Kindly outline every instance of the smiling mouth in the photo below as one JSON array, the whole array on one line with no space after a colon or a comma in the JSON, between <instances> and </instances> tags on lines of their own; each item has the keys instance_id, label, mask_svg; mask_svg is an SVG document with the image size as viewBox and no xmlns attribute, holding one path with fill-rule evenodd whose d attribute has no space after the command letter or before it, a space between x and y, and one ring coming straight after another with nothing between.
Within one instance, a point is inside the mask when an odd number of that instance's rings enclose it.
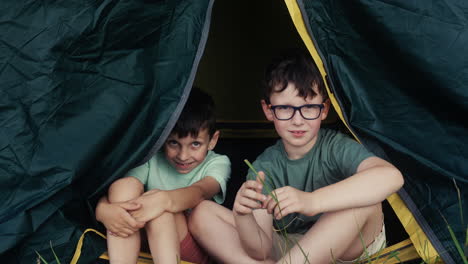
<instances>
[{"instance_id":1,"label":"smiling mouth","mask_svg":"<svg viewBox=\"0 0 468 264\"><path fill-rule=\"evenodd\" d=\"M178 168L189 168L193 162L188 163L184 163L176 162L175 163Z\"/></svg>"},{"instance_id":2,"label":"smiling mouth","mask_svg":"<svg viewBox=\"0 0 468 264\"><path fill-rule=\"evenodd\" d=\"M293 136L298 137L302 136L307 132L305 131L290 131L290 132Z\"/></svg>"}]
</instances>

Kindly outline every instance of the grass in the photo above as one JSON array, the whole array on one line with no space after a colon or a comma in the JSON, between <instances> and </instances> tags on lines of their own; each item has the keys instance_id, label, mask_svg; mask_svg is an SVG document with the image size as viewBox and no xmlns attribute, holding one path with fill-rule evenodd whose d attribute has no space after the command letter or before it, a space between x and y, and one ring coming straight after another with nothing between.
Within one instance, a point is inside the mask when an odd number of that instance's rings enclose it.
<instances>
[{"instance_id":1,"label":"grass","mask_svg":"<svg viewBox=\"0 0 468 264\"><path fill-rule=\"evenodd\" d=\"M468 264L467 257L466 257L468 249L468 225L466 231L466 236L463 248L457 239L452 228L443 215L442 215L455 246L463 261L463 264ZM360 239L364 249L364 257L352 263L358 263L362 264L367 263L372 263L380 258L380 252L384 249L385 245L382 245L378 252L374 256L373 260L366 249L365 243L364 242L360 231ZM292 223L288 223L286 226L283 221L282 224L283 228L275 231L280 233L284 237L285 245L280 247L282 252L283 259L288 263L284 257L292 246L291 241L286 230L287 226ZM256 170L248 160L243 160L261 182L264 187L266 192L271 196L274 201L278 203L278 200L271 186L265 182L262 178L258 177L258 173ZM464 226L463 209L460 191L454 179L455 187L457 191L461 218L461 222ZM401 261L399 257L399 251L394 251L389 254L383 263L393 260ZM298 245L304 257L304 264L310 264L308 253L306 253L300 245L295 241L292 242L297 245ZM435 259L426 261L424 260L419 264L431 264L440 263L440 258L438 255ZM331 250L332 263L336 263L335 258ZM266 178L269 179L268 175L272 173L265 173ZM423 248L428 248L427 246L428 241L426 241L426 246ZM289 263L291 263L291 259L289 256ZM281 209L278 204L281 216ZM291 222L297 219L295 217Z\"/></svg>"},{"instance_id":2,"label":"grass","mask_svg":"<svg viewBox=\"0 0 468 264\"><path fill-rule=\"evenodd\" d=\"M275 193L271 186L260 177L259 178L258 173L256 170L248 160L244 160L244 161L250 169L254 172L257 177L255 178L260 179L260 180L266 191L278 205L278 208L282 217L281 219L283 228L275 230L273 231L278 232L284 237L284 238L286 245L285 244L283 248L280 244L280 247L282 250L282 255L285 256L287 250L289 253L289 249L292 248L291 240L293 240L289 238L287 231L286 233L286 229L295 219L291 220L291 222L286 224L283 219L282 211L278 203L278 200ZM297 241L292 241L292 242L298 246L304 256L304 264L310 264L309 260L308 255L299 244ZM289 263L291 263L291 257L289 254ZM270 175L268 174L270 173L265 173L266 176ZM285 260L286 262L286 258L282 258ZM267 177L267 179L271 178Z\"/></svg>"},{"instance_id":3,"label":"grass","mask_svg":"<svg viewBox=\"0 0 468 264\"><path fill-rule=\"evenodd\" d=\"M300 219L296 218L292 219L291 222L286 224L282 218L282 223L283 228L279 229L274 229L275 232L278 232L284 237L285 245L280 245L282 257L284 257L294 245L298 245L304 257L304 264L310 264L309 256L298 243L298 241L294 241L294 239L289 237L286 231L287 227L294 221ZM468 242L468 225L466 231L466 235L464 244L462 249L462 244L458 241L452 228L445 217L441 213L441 216L445 222L448 230L456 248L462 259L464 264L468 264L467 258ZM361 233L359 233L361 243L364 249L363 258L352 263L358 264L373 263L371 262L379 260L381 251L383 250L385 245L382 245L378 252L371 257L367 251ZM248 160L244 160L244 161L260 180L266 191L270 195L274 201L278 203L278 200L271 185L264 181L262 178L258 177L258 173ZM465 225L463 214L463 209L460 191L454 179L454 184L457 191L462 225ZM383 263L384 264L388 261L395 260L401 262L399 256L399 251L392 251L386 258ZM421 260L420 264L431 264L440 263L440 257L438 256L430 261L429 256L424 256L426 260ZM47 264L49 263L36 251L37 257L36 263L38 264L42 263ZM57 264L62 264L53 248L52 241L50 241L50 249L51 249ZM425 241L425 245L423 245L424 252L427 252L428 245L428 241ZM332 251L329 252L332 258L332 263L336 263L336 261ZM291 256L289 256L289 262L284 258L284 263L286 264L291 263ZM176 257L177 264L181 261L178 255ZM267 173L264 174L267 176L272 173ZM281 209L278 204L281 216Z\"/></svg>"},{"instance_id":4,"label":"grass","mask_svg":"<svg viewBox=\"0 0 468 264\"><path fill-rule=\"evenodd\" d=\"M53 248L52 241L50 241L50 247L55 258L56 263L59 264L61 263L58 257ZM36 262L39 263L42 261L42 263L47 264L49 263L36 251L35 251L38 256L38 258Z\"/></svg>"}]
</instances>

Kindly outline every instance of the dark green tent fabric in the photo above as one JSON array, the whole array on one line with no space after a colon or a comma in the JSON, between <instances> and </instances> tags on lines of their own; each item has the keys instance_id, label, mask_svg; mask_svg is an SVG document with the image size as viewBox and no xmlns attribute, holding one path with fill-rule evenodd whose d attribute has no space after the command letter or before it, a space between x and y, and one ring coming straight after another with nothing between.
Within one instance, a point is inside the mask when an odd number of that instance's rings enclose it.
<instances>
[{"instance_id":1,"label":"dark green tent fabric","mask_svg":"<svg viewBox=\"0 0 468 264\"><path fill-rule=\"evenodd\" d=\"M442 215L454 230L459 242L464 245L467 229L468 163L468 55L468 2L455 0L437 1L408 1L404 0L384 1L355 0L351 1L311 1L298 1L309 31L323 59L331 86L352 129L363 142L399 167L404 174L406 183L400 195L428 236L445 263L463 263L460 255L455 248ZM460 190L461 202L458 197L454 181Z\"/></svg>"},{"instance_id":2,"label":"dark green tent fabric","mask_svg":"<svg viewBox=\"0 0 468 264\"><path fill-rule=\"evenodd\" d=\"M49 240L63 263L69 263L79 237L84 228L95 226L93 211L94 204L110 182L123 175L125 171L143 161L160 147L181 111L191 87L206 41L212 0L97 1L85 0L53 1L27 1L5 0L0 3L0 255L1 263L36 263L35 249L49 260L53 260ZM104 251L103 239L96 239L86 244L91 250L83 256L90 261Z\"/></svg>"}]
</instances>

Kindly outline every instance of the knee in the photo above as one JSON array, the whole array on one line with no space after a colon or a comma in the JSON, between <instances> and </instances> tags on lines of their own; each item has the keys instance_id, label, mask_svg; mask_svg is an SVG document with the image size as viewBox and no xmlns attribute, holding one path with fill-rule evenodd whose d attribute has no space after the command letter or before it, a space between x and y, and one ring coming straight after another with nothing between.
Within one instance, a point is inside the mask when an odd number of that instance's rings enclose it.
<instances>
[{"instance_id":1,"label":"knee","mask_svg":"<svg viewBox=\"0 0 468 264\"><path fill-rule=\"evenodd\" d=\"M383 216L382 210L381 203L379 203L374 205L349 209L352 210L353 217L354 216L359 218L363 220L361 221L367 222L369 219L382 218Z\"/></svg>"},{"instance_id":2,"label":"knee","mask_svg":"<svg viewBox=\"0 0 468 264\"><path fill-rule=\"evenodd\" d=\"M144 191L144 187L142 183L137 179L133 177L125 177L118 180L111 184L108 191L108 198L110 202L122 202L130 200L139 197Z\"/></svg>"},{"instance_id":3,"label":"knee","mask_svg":"<svg viewBox=\"0 0 468 264\"><path fill-rule=\"evenodd\" d=\"M374 220L381 219L383 222L383 215L380 203L374 205L347 209L325 213L321 216L325 218L333 217L337 217L343 219L348 219L353 222L361 226L365 224L370 220Z\"/></svg>"},{"instance_id":4,"label":"knee","mask_svg":"<svg viewBox=\"0 0 468 264\"><path fill-rule=\"evenodd\" d=\"M201 202L193 209L188 218L188 226L190 233L195 234L199 232L202 228L206 227L207 219L209 219L213 217L213 212L217 204L211 201L205 200Z\"/></svg>"},{"instance_id":5,"label":"knee","mask_svg":"<svg viewBox=\"0 0 468 264\"><path fill-rule=\"evenodd\" d=\"M147 222L145 226L145 230L149 233L155 232L156 231L160 229L163 229L168 225L175 223L175 215L172 213L168 212L164 212L159 216Z\"/></svg>"}]
</instances>

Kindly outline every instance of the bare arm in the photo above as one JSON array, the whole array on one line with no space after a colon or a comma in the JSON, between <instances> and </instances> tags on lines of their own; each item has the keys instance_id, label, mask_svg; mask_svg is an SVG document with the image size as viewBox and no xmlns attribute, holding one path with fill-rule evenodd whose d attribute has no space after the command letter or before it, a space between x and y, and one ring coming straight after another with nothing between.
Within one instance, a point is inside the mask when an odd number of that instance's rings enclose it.
<instances>
[{"instance_id":1,"label":"bare arm","mask_svg":"<svg viewBox=\"0 0 468 264\"><path fill-rule=\"evenodd\" d=\"M402 175L399 170L386 161L377 157L368 157L358 166L357 173L344 180L316 190L310 193L300 191L291 187L285 187L275 190L278 198L285 205L281 207L282 214L285 215L296 212L311 216L320 213L346 209L373 205L381 202L391 194L399 190L402 186L404 182ZM281 218L274 202L270 200L267 207L269 212L275 211L275 217ZM296 200L291 202L291 198Z\"/></svg>"},{"instance_id":2,"label":"bare arm","mask_svg":"<svg viewBox=\"0 0 468 264\"><path fill-rule=\"evenodd\" d=\"M167 195L168 203L168 207L167 211L175 213L191 208L193 208L197 205L203 200L210 199L220 191L220 184L212 177L208 176L188 187L163 192Z\"/></svg>"},{"instance_id":3,"label":"bare arm","mask_svg":"<svg viewBox=\"0 0 468 264\"><path fill-rule=\"evenodd\" d=\"M342 181L317 190L311 194L311 198L318 204L319 212L327 212L349 208L368 206L382 202L385 199L391 194L399 190L402 186L404 182L402 174L391 164L384 160L377 157L370 157L365 160L358 166L357 173L350 177Z\"/></svg>"},{"instance_id":4,"label":"bare arm","mask_svg":"<svg viewBox=\"0 0 468 264\"><path fill-rule=\"evenodd\" d=\"M141 207L139 204L132 203L130 202L112 203L109 202L106 196L103 196L99 201L96 207L96 218L99 222L103 223L107 230L113 234L122 237L126 237L132 234L137 231L144 226L144 222L138 222L130 215L129 211L135 210Z\"/></svg>"},{"instance_id":5,"label":"bare arm","mask_svg":"<svg viewBox=\"0 0 468 264\"><path fill-rule=\"evenodd\" d=\"M268 258L272 247L272 234L273 230L272 225L272 216L264 209L257 209L252 214L242 215L234 213L235 221L242 246L249 256L257 260L263 260Z\"/></svg>"},{"instance_id":6,"label":"bare arm","mask_svg":"<svg viewBox=\"0 0 468 264\"><path fill-rule=\"evenodd\" d=\"M233 213L241 244L248 255L253 258L259 260L263 260L267 258L272 247L272 216L268 214L266 210L260 209L262 205L259 201L265 201L266 197L261 192L263 187L261 182L258 178L257 181L250 180L245 182L241 187L237 193L233 208ZM260 177L264 177L263 172L259 172Z\"/></svg>"},{"instance_id":7,"label":"bare arm","mask_svg":"<svg viewBox=\"0 0 468 264\"><path fill-rule=\"evenodd\" d=\"M178 213L190 208L193 208L203 200L207 199L211 199L214 195L220 191L220 184L212 177L208 176L190 186L173 190L167 191L152 190L145 193L142 196L132 201L136 203L142 204L142 208L132 212L132 216L139 221L147 221L155 218L164 212Z\"/></svg>"}]
</instances>

